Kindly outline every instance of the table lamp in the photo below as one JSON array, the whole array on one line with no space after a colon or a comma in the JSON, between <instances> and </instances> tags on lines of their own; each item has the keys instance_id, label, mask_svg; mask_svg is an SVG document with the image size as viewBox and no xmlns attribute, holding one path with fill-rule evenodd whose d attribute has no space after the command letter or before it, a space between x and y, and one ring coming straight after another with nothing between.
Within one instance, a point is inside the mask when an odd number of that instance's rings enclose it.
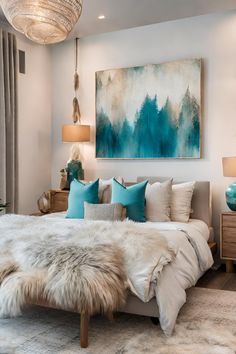
<instances>
[{"instance_id":1,"label":"table lamp","mask_svg":"<svg viewBox=\"0 0 236 354\"><path fill-rule=\"evenodd\" d=\"M62 128L62 141L69 143L74 143L71 148L69 162L68 160L66 169L67 175L67 187L69 188L71 183L74 179L83 180L84 178L84 171L82 166L82 162L80 160L80 154L79 143L84 142L90 142L90 125L73 124L75 125L64 125Z\"/></svg>"},{"instance_id":2,"label":"table lamp","mask_svg":"<svg viewBox=\"0 0 236 354\"><path fill-rule=\"evenodd\" d=\"M223 157L222 161L223 163L223 173L225 177L236 177L236 157ZM227 189L225 193L226 197L226 202L228 206L232 211L236 211L236 182L232 183Z\"/></svg>"},{"instance_id":3,"label":"table lamp","mask_svg":"<svg viewBox=\"0 0 236 354\"><path fill-rule=\"evenodd\" d=\"M77 143L84 142L89 142L90 140L90 126L88 125L76 124L73 124L69 125L64 125L62 128L62 141L65 142Z\"/></svg>"}]
</instances>

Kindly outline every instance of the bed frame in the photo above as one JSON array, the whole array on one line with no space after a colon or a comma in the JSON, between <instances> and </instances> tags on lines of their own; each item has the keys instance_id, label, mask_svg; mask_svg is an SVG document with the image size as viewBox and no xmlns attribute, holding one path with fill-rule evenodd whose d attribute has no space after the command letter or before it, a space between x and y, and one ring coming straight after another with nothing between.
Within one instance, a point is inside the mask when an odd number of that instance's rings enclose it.
<instances>
[{"instance_id":1,"label":"bed frame","mask_svg":"<svg viewBox=\"0 0 236 354\"><path fill-rule=\"evenodd\" d=\"M211 201L210 182L206 181L197 181L195 186L192 203L193 212L191 218L199 219L204 221L208 225L210 232L210 239L209 246L213 254L216 252L216 243L213 242L213 230L211 226L212 215L211 206ZM151 318L155 324L154 319L158 319L159 313L157 303L155 298L152 299L147 303L142 302L140 299L133 295L129 295L125 307L119 310L122 312L133 314L141 315L151 317ZM86 348L88 345L88 337L89 315L85 312L80 314L80 344L82 348ZM162 182L171 178L165 177L148 177L138 177L137 182L147 180L151 183L158 182L156 181ZM67 309L58 308L55 304L50 304L43 301L37 301L36 305L57 309L64 310L69 310ZM113 319L113 314L107 314L108 319ZM184 183L179 181L174 181L174 183ZM77 312L70 308L69 311L73 312ZM128 183L125 185L131 185L135 183Z\"/></svg>"}]
</instances>

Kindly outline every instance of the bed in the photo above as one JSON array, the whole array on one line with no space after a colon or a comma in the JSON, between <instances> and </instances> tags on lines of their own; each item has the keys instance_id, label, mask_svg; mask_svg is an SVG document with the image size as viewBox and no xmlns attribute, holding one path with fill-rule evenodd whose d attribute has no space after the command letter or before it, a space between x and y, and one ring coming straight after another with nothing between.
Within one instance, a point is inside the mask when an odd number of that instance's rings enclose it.
<instances>
[{"instance_id":1,"label":"bed","mask_svg":"<svg viewBox=\"0 0 236 354\"><path fill-rule=\"evenodd\" d=\"M148 222L141 226L147 230L157 229L168 242L173 244L178 251L174 261L166 265L158 276L158 280L154 278L150 280L150 285L145 295L139 287L139 281L137 275L130 287L130 293L126 305L120 309L121 312L149 316L153 318L160 317L160 321L163 331L168 335L172 333L177 316L180 309L186 301L185 289L194 286L199 278L212 266L213 260L208 242L213 240L213 230L211 227L211 213L210 186L209 182L196 182L192 204L193 212L189 223L166 222L164 223L152 223ZM88 329L89 315L85 312L81 313L80 324L81 328L80 335L81 347L87 347L88 343ZM50 214L40 218L42 223L59 225L64 221L65 213L60 213ZM162 181L166 178L148 177L139 177L138 181L148 179L151 183L157 181ZM52 303L48 303L43 300L36 303L48 307L58 307ZM72 226L75 221L67 220L68 225ZM84 221L79 221L82 226Z\"/></svg>"}]
</instances>

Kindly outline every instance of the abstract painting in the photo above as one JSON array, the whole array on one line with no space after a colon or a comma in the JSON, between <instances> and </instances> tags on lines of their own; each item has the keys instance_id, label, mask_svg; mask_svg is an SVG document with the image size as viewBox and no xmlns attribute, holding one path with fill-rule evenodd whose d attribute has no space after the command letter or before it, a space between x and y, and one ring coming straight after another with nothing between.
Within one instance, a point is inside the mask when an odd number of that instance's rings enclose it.
<instances>
[{"instance_id":1,"label":"abstract painting","mask_svg":"<svg viewBox=\"0 0 236 354\"><path fill-rule=\"evenodd\" d=\"M201 59L189 59L153 65L101 71L96 73L96 158L102 158L140 159L165 158L200 158L201 148Z\"/></svg>"}]
</instances>

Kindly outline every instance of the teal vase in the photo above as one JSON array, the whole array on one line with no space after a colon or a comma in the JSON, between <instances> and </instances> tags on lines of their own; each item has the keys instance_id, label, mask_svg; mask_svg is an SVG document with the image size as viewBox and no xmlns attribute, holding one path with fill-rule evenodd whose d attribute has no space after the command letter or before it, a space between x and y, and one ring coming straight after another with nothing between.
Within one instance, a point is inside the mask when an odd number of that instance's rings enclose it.
<instances>
[{"instance_id":1,"label":"teal vase","mask_svg":"<svg viewBox=\"0 0 236 354\"><path fill-rule=\"evenodd\" d=\"M234 182L234 183L230 185L226 191L225 196L226 194L226 202L228 206L232 211L236 211L236 182Z\"/></svg>"},{"instance_id":2,"label":"teal vase","mask_svg":"<svg viewBox=\"0 0 236 354\"><path fill-rule=\"evenodd\" d=\"M74 179L79 180L83 180L84 178L84 170L83 170L81 161L77 160L71 160L67 165L66 172L67 170L67 181L69 186Z\"/></svg>"}]
</instances>

